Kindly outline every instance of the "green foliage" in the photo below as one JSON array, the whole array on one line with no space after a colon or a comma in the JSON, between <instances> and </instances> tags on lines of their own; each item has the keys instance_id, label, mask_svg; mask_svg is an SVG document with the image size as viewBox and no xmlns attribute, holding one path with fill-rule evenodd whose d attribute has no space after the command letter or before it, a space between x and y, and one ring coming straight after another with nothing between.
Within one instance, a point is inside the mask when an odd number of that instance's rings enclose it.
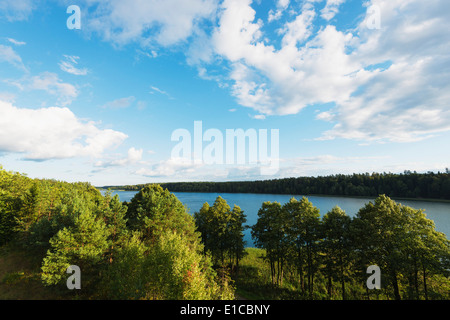
<instances>
[{"instance_id":1,"label":"green foliage","mask_svg":"<svg viewBox=\"0 0 450 320\"><path fill-rule=\"evenodd\" d=\"M323 242L321 246L324 254L324 270L328 279L327 289L329 298L333 295L333 282L335 281L340 283L342 300L346 298L346 283L349 279L350 271L352 248L352 244L350 231L351 219L342 209L336 206L331 211L324 215L322 222Z\"/></svg>"},{"instance_id":2,"label":"green foliage","mask_svg":"<svg viewBox=\"0 0 450 320\"><path fill-rule=\"evenodd\" d=\"M84 211L79 213L74 222L74 226L60 230L55 236L50 239L50 245L51 247L43 261L42 270L42 280L47 285L53 285L61 283L65 278L65 273L68 266L73 265L79 266L83 271L83 275L95 275L98 270L98 266L104 259L103 255L108 248L109 244L108 238L110 234L104 221L98 218L88 211Z\"/></svg>"},{"instance_id":3,"label":"green foliage","mask_svg":"<svg viewBox=\"0 0 450 320\"><path fill-rule=\"evenodd\" d=\"M117 248L114 259L106 266L99 287L99 297L104 299L121 300L130 299L134 300L142 298L145 294L144 288L145 283L143 271L143 265L149 248L141 241L139 232L135 232L130 237L125 239L121 246Z\"/></svg>"},{"instance_id":4,"label":"green foliage","mask_svg":"<svg viewBox=\"0 0 450 320\"><path fill-rule=\"evenodd\" d=\"M141 241L139 235L136 234L119 249L115 260L107 268L100 287L103 292L103 296L109 299L139 299L162 300L200 300L233 299L233 290L228 281L221 282L212 268L208 258L202 254L201 250L184 237L174 232L170 231L161 235L149 248Z\"/></svg>"},{"instance_id":5,"label":"green foliage","mask_svg":"<svg viewBox=\"0 0 450 320\"><path fill-rule=\"evenodd\" d=\"M266 251L266 256L270 264L272 282L273 284L282 285L283 275L283 266L287 257L288 243L289 239L286 237L288 225L286 223L285 215L281 205L277 202L264 202L261 208L258 212L258 218L257 223L253 226L251 231L255 244L259 248L264 248Z\"/></svg>"},{"instance_id":6,"label":"green foliage","mask_svg":"<svg viewBox=\"0 0 450 320\"><path fill-rule=\"evenodd\" d=\"M267 202L263 204L258 214L258 221L251 230L256 246L265 250L265 258L269 261L272 284L278 288L287 287L282 281L287 279L294 290L298 290L300 297L312 299L337 299L360 299L365 297L366 270L369 265L378 265L382 271L383 291L374 293L380 298L409 299L450 298L449 293L431 286L439 278L445 288L450 281L449 272L450 243L445 235L435 230L434 223L426 218L423 212L397 203L384 195L380 195L375 201L364 206L352 220L337 206L320 218L319 211L305 197L299 201L292 199L284 205ZM341 287L339 293L333 290L336 285Z\"/></svg>"},{"instance_id":7,"label":"green foliage","mask_svg":"<svg viewBox=\"0 0 450 320\"><path fill-rule=\"evenodd\" d=\"M192 216L188 214L186 209L182 203L171 193L158 185L149 185L141 190L134 196L129 205L127 216L130 229L142 232L143 240L152 242L156 241L162 233L171 230L183 235L194 241L199 236L195 231L195 224Z\"/></svg>"},{"instance_id":8,"label":"green foliage","mask_svg":"<svg viewBox=\"0 0 450 320\"><path fill-rule=\"evenodd\" d=\"M82 297L96 299L234 299L234 279L239 293L248 297L278 299L450 299L450 243L444 234L436 231L434 224L423 211L400 205L385 195L364 206L352 220L337 206L321 217L318 209L305 197L299 200L293 198L285 204L264 202L258 213L258 220L251 230L257 248L244 248L243 233L247 217L236 204L232 209L223 198L218 197L212 206L206 203L192 217L175 195L158 185L146 185L127 205L109 192L103 195L88 183L70 183L52 180L31 179L22 174L5 171L0 166L0 246L10 242L9 248L19 248L33 261L39 261L41 282L51 288L65 288L67 266L76 265L82 269ZM330 180L323 179L315 180L310 186L302 185L302 180L287 180L287 190L295 190L297 182L305 188L327 191L326 181L342 181L333 190L360 190L362 180L375 190L415 190L414 195L429 187L431 194L444 186L441 181L446 174L420 176L414 173L406 173L399 178L387 175L337 176ZM366 269L370 265L378 265L382 272L382 290L368 292L365 287ZM7 283L22 283L26 278L20 271L8 269ZM350 181L353 187L345 185Z\"/></svg>"},{"instance_id":9,"label":"green foliage","mask_svg":"<svg viewBox=\"0 0 450 320\"><path fill-rule=\"evenodd\" d=\"M235 265L238 266L241 259L245 252L244 250L245 244L243 239L245 227L246 217L240 207L235 205L232 210L225 200L219 195L211 208L207 202L203 205L199 212L194 213L194 217L197 228L201 234L203 243L206 251L210 252L213 260L215 264L223 266L228 261L231 266Z\"/></svg>"},{"instance_id":10,"label":"green foliage","mask_svg":"<svg viewBox=\"0 0 450 320\"><path fill-rule=\"evenodd\" d=\"M8 172L0 166L0 246L12 240L17 233L18 227L20 220L20 210L22 206L24 192L29 188L32 180L18 173Z\"/></svg>"},{"instance_id":11,"label":"green foliage","mask_svg":"<svg viewBox=\"0 0 450 320\"><path fill-rule=\"evenodd\" d=\"M377 198L374 203L369 203L359 211L353 223L353 230L354 238L358 240L356 247L360 253L361 264L377 264L385 272L387 282L391 285L395 299L401 299L401 288L402 277L406 277L407 295L417 298L422 294L426 299L428 296L427 279L431 274L448 275L448 270L444 262L450 254L450 247L449 242L443 234L436 231L433 221L427 219L423 212L397 203L383 195ZM419 292L419 272L422 272L423 284L423 293Z\"/></svg>"},{"instance_id":12,"label":"green foliage","mask_svg":"<svg viewBox=\"0 0 450 320\"><path fill-rule=\"evenodd\" d=\"M204 256L199 252L198 248L191 248L191 244L183 237L173 232L169 232L161 236L158 242L152 249L145 262L144 267L147 281L146 286L146 298L153 299L176 300L192 300L223 299L233 299L232 291L226 286L223 291L216 283L215 274L209 264L204 262Z\"/></svg>"}]
</instances>

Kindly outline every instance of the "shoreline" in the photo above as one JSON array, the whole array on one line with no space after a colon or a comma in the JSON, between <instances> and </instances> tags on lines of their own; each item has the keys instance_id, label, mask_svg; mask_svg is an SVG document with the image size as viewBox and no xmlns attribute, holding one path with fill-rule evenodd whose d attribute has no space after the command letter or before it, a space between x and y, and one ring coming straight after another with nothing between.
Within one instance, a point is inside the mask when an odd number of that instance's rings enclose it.
<instances>
[{"instance_id":1,"label":"shoreline","mask_svg":"<svg viewBox=\"0 0 450 320\"><path fill-rule=\"evenodd\" d=\"M220 194L237 194L268 195L283 195L295 197L303 197L301 196L309 197L313 196L314 197L343 198L366 199L374 199L378 196L352 196L340 195L318 194L311 194L305 195L286 193L266 193L244 192L227 192L205 191L174 191L168 190L172 193L188 193L209 194L213 193ZM391 199L396 200L416 201L425 202L431 202L450 203L450 200L444 199L422 198L393 197L388 195ZM112 191L129 192L139 192L139 190L132 190L116 189L108 188ZM101 190L108 190L107 188L101 187L95 187L96 189Z\"/></svg>"}]
</instances>

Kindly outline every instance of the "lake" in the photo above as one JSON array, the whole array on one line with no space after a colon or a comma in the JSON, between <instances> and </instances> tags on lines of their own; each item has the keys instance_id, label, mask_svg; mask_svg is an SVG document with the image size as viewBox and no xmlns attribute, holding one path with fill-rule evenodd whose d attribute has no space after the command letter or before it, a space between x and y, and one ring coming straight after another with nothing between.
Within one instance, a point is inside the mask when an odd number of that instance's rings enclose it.
<instances>
[{"instance_id":1,"label":"lake","mask_svg":"<svg viewBox=\"0 0 450 320\"><path fill-rule=\"evenodd\" d=\"M252 227L257 221L257 214L263 202L267 201L276 202L283 204L289 201L291 197L301 199L301 195L258 194L204 193L177 192L173 192L176 196L189 210L189 214L199 211L203 204L207 201L211 206L219 195L227 201L231 208L235 205L239 206L247 217L247 224ZM418 209L424 209L427 217L435 222L436 230L445 233L450 239L450 203L442 202L434 202L414 200L396 200L396 202ZM308 196L308 198L320 211L321 215L325 214L337 205L342 209L351 217L355 216L359 210L367 203L374 200L374 198L357 198L343 197L321 196ZM118 194L121 201L130 201L136 193L135 191L114 191L113 194ZM246 229L244 238L247 246L252 247L253 243L249 229Z\"/></svg>"}]
</instances>

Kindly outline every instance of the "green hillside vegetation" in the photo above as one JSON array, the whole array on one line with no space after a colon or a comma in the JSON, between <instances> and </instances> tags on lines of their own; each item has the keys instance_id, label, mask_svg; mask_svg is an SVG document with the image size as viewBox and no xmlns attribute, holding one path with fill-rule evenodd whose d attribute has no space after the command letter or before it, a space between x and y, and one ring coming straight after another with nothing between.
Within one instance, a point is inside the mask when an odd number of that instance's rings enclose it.
<instances>
[{"instance_id":1,"label":"green hillside vegetation","mask_svg":"<svg viewBox=\"0 0 450 320\"><path fill-rule=\"evenodd\" d=\"M212 205L205 203L199 211L191 214L173 194L159 185L146 185L128 202L121 202L118 196L107 192L103 194L88 183L70 183L52 180L30 179L26 175L4 170L0 166L0 299L98 299L199 300L244 299L308 299L355 300L378 299L450 299L450 243L444 234L437 232L433 222L420 210L400 205L385 195L378 196L374 202L368 202L353 219L338 207L322 215L306 197L299 199L292 198L288 203L264 202L259 210L257 223L253 226L246 226L246 216L239 206L231 207L219 196ZM381 267L382 281L381 290L367 290L367 268L370 264ZM72 265L80 266L82 275L81 290L69 290L65 284L69 276L65 271ZM250 228L256 248L245 248L244 230Z\"/></svg>"},{"instance_id":2,"label":"green hillside vegetation","mask_svg":"<svg viewBox=\"0 0 450 320\"><path fill-rule=\"evenodd\" d=\"M27 297L24 283L29 282L39 291L35 297L41 299L51 298L70 299L162 299L167 300L234 299L234 289L227 275L219 274L213 269L209 256L205 254L193 217L187 213L182 203L172 194L156 185L145 187L127 206L109 193L103 196L96 188L86 183L68 183L59 181L31 179L21 174L0 169L0 228L1 262L0 297L22 299ZM66 270L71 265L79 266L82 273L82 290L68 290L66 284L68 276ZM22 286L23 292L18 291Z\"/></svg>"}]
</instances>

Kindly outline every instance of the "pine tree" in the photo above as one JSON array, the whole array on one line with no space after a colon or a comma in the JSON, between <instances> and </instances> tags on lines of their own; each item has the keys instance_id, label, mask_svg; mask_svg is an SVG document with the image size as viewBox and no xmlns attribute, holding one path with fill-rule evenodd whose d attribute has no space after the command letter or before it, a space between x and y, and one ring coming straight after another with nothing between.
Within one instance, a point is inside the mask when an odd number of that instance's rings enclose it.
<instances>
[{"instance_id":1,"label":"pine tree","mask_svg":"<svg viewBox=\"0 0 450 320\"><path fill-rule=\"evenodd\" d=\"M351 245L349 237L351 218L340 208L336 206L331 211L324 215L322 220L323 230L323 235L324 239L322 245L323 250L325 253L325 258L326 272L329 280L328 285L328 293L330 297L332 293L332 280L340 281L341 285L341 296L344 301L346 298L346 294L345 285L346 279L349 275L348 265L350 265L351 257Z\"/></svg>"},{"instance_id":2,"label":"pine tree","mask_svg":"<svg viewBox=\"0 0 450 320\"><path fill-rule=\"evenodd\" d=\"M102 219L98 219L92 212L86 211L82 211L75 219L74 226L62 229L50 240L51 247L43 261L42 268L42 279L45 285L54 285L62 283L65 278L66 269L71 265L77 265L81 270L84 279L93 281L98 276L99 266L104 260L104 256L109 246L108 238L110 234L106 225Z\"/></svg>"}]
</instances>

